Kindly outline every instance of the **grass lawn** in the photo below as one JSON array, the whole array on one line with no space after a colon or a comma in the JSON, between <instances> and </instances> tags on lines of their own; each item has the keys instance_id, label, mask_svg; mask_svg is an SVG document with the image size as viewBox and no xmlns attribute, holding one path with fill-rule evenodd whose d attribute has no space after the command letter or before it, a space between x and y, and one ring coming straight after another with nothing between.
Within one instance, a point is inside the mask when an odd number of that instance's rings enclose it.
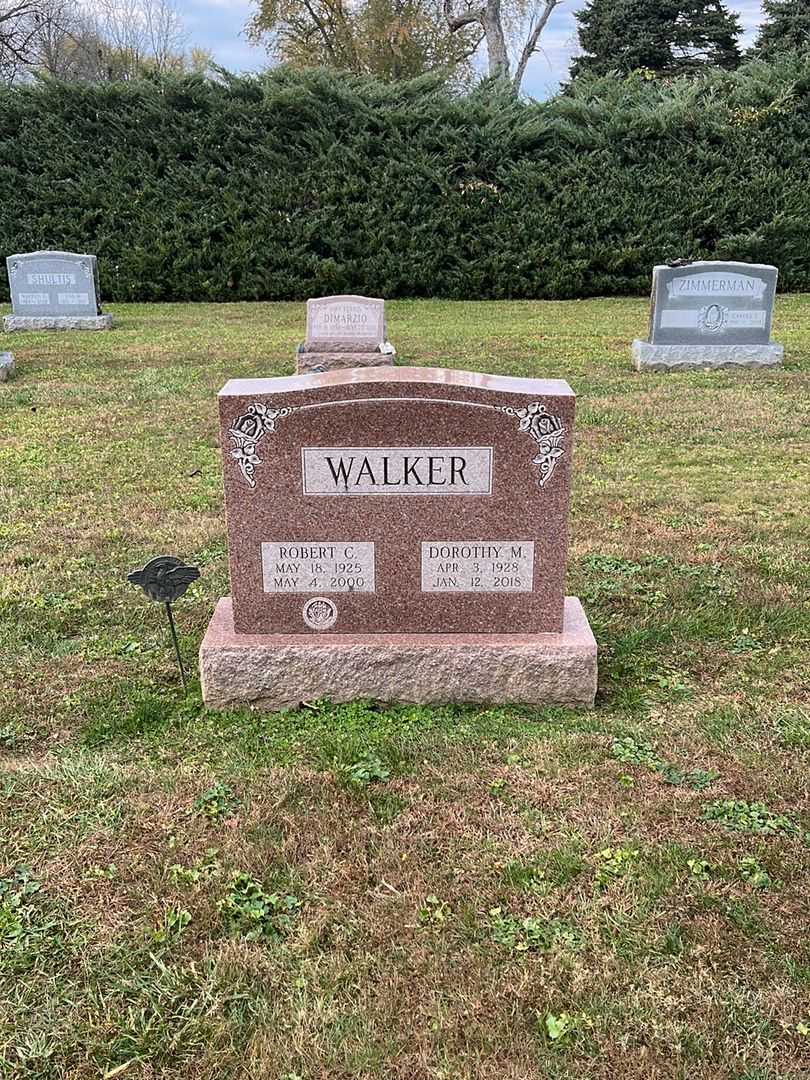
<instances>
[{"instance_id":1,"label":"grass lawn","mask_svg":"<svg viewBox=\"0 0 810 1080\"><path fill-rule=\"evenodd\" d=\"M190 668L215 602L229 588L214 394L228 377L288 374L305 324L303 304L115 306L113 332L7 335L19 372L0 397L0 1077L49 1078L308 1080L351 1077L450 1080L798 1079L810 1076L810 784L810 605L808 585L810 506L810 297L780 296L774 338L786 344L787 364L781 372L638 375L630 367L629 342L647 329L643 298L556 303L389 303L389 332L403 362L568 379L579 395L568 592L581 596L600 644L600 690L595 711L311 705L296 712L205 714L196 689L182 697L161 614L124 577L153 554L171 552L200 565L203 576L176 608Z\"/></svg>"}]
</instances>

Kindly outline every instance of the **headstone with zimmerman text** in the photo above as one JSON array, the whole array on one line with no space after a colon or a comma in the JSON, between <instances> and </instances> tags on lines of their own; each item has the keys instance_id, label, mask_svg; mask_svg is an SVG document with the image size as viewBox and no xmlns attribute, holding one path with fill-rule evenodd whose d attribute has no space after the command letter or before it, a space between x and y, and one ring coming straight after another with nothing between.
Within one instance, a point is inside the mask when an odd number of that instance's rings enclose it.
<instances>
[{"instance_id":1,"label":"headstone with zimmerman text","mask_svg":"<svg viewBox=\"0 0 810 1080\"><path fill-rule=\"evenodd\" d=\"M660 370L726 367L769 367L782 363L783 348L770 339L778 270L772 266L734 262L701 261L679 266L655 266L653 273L649 341L634 341L632 352L637 370Z\"/></svg>"}]
</instances>

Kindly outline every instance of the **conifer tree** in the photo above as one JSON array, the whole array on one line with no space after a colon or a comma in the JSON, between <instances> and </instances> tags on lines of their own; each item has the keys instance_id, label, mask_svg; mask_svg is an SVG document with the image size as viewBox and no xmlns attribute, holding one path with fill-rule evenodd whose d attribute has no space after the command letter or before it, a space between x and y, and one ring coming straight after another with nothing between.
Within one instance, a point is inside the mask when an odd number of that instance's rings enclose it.
<instances>
[{"instance_id":1,"label":"conifer tree","mask_svg":"<svg viewBox=\"0 0 810 1080\"><path fill-rule=\"evenodd\" d=\"M665 75L692 74L708 67L732 69L739 64L741 57L738 41L741 29L737 16L728 10L723 0L591 0L577 16L579 39L582 53L574 59L571 69L572 78L585 73L600 75L613 71L625 73L644 68Z\"/></svg>"},{"instance_id":2,"label":"conifer tree","mask_svg":"<svg viewBox=\"0 0 810 1080\"><path fill-rule=\"evenodd\" d=\"M763 0L765 20L761 26L754 48L754 54L765 60L772 60L788 52L810 52L810 3L806 0Z\"/></svg>"}]
</instances>

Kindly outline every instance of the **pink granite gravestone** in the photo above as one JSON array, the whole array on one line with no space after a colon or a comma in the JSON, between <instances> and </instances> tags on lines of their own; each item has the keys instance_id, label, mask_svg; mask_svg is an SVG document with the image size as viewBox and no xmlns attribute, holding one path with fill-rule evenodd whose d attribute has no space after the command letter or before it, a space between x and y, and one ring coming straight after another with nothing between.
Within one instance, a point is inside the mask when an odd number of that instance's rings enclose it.
<instances>
[{"instance_id":1,"label":"pink granite gravestone","mask_svg":"<svg viewBox=\"0 0 810 1080\"><path fill-rule=\"evenodd\" d=\"M306 340L296 351L297 373L304 374L353 367L393 365L396 351L386 339L385 300L354 295L338 295L307 300L307 317Z\"/></svg>"},{"instance_id":2,"label":"pink granite gravestone","mask_svg":"<svg viewBox=\"0 0 810 1080\"><path fill-rule=\"evenodd\" d=\"M277 379L231 380L219 394L232 596L220 601L200 653L205 702L217 708L245 701L275 708L318 697L421 701L562 702L593 704L596 681L596 646L579 601L564 592L575 396L565 381L506 378L464 371L414 368L364 368Z\"/></svg>"}]
</instances>

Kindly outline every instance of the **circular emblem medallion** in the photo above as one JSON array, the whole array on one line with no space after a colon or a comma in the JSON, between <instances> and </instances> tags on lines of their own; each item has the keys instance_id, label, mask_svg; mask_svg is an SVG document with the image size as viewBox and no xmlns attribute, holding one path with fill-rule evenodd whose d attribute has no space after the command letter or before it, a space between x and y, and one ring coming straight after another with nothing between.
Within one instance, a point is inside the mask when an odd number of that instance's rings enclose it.
<instances>
[{"instance_id":1,"label":"circular emblem medallion","mask_svg":"<svg viewBox=\"0 0 810 1080\"><path fill-rule=\"evenodd\" d=\"M718 333L724 329L728 321L728 309L719 304L715 303L701 309L698 318L699 329L708 333Z\"/></svg>"},{"instance_id":2,"label":"circular emblem medallion","mask_svg":"<svg viewBox=\"0 0 810 1080\"><path fill-rule=\"evenodd\" d=\"M303 618L306 625L315 630L325 630L334 626L337 620L337 606L330 600L323 597L316 597L307 601L303 608Z\"/></svg>"}]
</instances>

